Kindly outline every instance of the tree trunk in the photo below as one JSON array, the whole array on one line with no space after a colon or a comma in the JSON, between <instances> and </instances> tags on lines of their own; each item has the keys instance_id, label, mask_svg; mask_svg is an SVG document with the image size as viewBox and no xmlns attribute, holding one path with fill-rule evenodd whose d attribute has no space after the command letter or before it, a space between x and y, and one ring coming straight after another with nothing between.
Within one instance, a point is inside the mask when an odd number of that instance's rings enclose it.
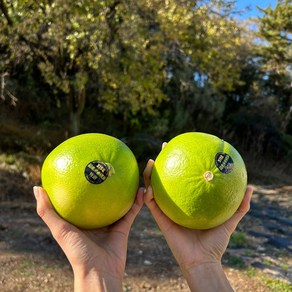
<instances>
[{"instance_id":1,"label":"tree trunk","mask_svg":"<svg viewBox=\"0 0 292 292\"><path fill-rule=\"evenodd\" d=\"M6 19L9 26L13 26L13 22L9 15L8 10L3 0L0 0L0 9L4 15Z\"/></svg>"},{"instance_id":2,"label":"tree trunk","mask_svg":"<svg viewBox=\"0 0 292 292\"><path fill-rule=\"evenodd\" d=\"M81 122L80 124L81 115L84 109L85 103L85 89L81 89L76 95L74 91L69 97L69 101L68 104L70 116L69 132L69 136L75 136L79 134L80 134L80 130Z\"/></svg>"},{"instance_id":3,"label":"tree trunk","mask_svg":"<svg viewBox=\"0 0 292 292\"><path fill-rule=\"evenodd\" d=\"M79 112L70 111L70 128L69 130L70 136L75 136L79 134L80 132L80 116Z\"/></svg>"}]
</instances>

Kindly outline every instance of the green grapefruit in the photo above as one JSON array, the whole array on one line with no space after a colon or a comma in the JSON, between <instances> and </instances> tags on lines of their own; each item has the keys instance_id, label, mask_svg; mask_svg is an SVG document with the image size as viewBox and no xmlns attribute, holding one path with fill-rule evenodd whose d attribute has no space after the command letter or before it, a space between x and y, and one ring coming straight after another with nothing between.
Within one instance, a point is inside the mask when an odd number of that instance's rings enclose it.
<instances>
[{"instance_id":1,"label":"green grapefruit","mask_svg":"<svg viewBox=\"0 0 292 292\"><path fill-rule=\"evenodd\" d=\"M43 164L41 174L43 187L47 192L51 202L58 214L66 220L80 228L89 229L103 227L111 224L124 216L131 207L134 201L139 181L139 172L137 162L131 150L123 142L118 139L108 135L95 133L89 133L76 136L65 141L58 146L48 155Z\"/></svg>"},{"instance_id":2,"label":"green grapefruit","mask_svg":"<svg viewBox=\"0 0 292 292\"><path fill-rule=\"evenodd\" d=\"M197 132L189 132L174 137L161 151L157 157L154 164L151 176L151 182L153 189L155 201L163 212L171 219L178 224L193 229L208 229L220 225L231 217L237 210L244 196L247 184L247 174L245 165L243 159L235 148L227 142L215 136L209 134Z\"/></svg>"}]
</instances>

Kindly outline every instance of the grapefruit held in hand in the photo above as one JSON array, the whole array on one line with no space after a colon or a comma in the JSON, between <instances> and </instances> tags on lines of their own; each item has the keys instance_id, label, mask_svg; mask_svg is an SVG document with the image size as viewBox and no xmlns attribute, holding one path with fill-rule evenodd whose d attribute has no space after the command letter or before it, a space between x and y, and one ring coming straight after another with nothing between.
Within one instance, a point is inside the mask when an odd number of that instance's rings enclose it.
<instances>
[{"instance_id":1,"label":"grapefruit held in hand","mask_svg":"<svg viewBox=\"0 0 292 292\"><path fill-rule=\"evenodd\" d=\"M161 151L155 161L151 176L151 182L153 189L155 201L163 212L171 219L178 224L193 229L208 229L220 225L231 217L237 210L244 196L247 184L247 174L244 162L237 150L230 144L215 136L208 134L197 132L189 132L174 137Z\"/></svg>"},{"instance_id":2,"label":"grapefruit held in hand","mask_svg":"<svg viewBox=\"0 0 292 292\"><path fill-rule=\"evenodd\" d=\"M119 219L126 214L134 202L139 182L139 172L137 162L131 150L123 142L118 139L108 135L95 133L77 135L65 141L58 146L48 155L43 164L41 175L43 187L47 192L52 204L59 215L69 222L81 228L88 229L103 227L111 224Z\"/></svg>"}]
</instances>

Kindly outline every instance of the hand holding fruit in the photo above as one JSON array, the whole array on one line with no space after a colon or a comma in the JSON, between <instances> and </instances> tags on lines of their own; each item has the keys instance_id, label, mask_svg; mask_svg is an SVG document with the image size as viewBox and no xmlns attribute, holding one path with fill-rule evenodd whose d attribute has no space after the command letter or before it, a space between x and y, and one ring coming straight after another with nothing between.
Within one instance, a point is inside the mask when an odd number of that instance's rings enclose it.
<instances>
[{"instance_id":1,"label":"hand holding fruit","mask_svg":"<svg viewBox=\"0 0 292 292\"><path fill-rule=\"evenodd\" d=\"M141 187L136 194L139 182L139 174L137 162L131 150L121 141L113 137L102 134L85 134L68 139L50 153L43 164L42 173L42 182L45 190L37 186L34 190L37 201L37 211L50 229L54 237L65 253L72 266L74 272L75 288L79 291L122 291L122 280L125 268L128 237L131 226L143 204L143 191ZM232 145L212 135L201 133L185 133L171 140L154 161L150 159L144 172L146 189L144 201L150 210L183 272L192 291L228 291L232 289L222 269L221 258L226 249L231 235L238 223L248 210L252 192L251 188L247 187L247 175L244 163L240 155Z\"/></svg>"},{"instance_id":2,"label":"hand holding fruit","mask_svg":"<svg viewBox=\"0 0 292 292\"><path fill-rule=\"evenodd\" d=\"M247 187L244 198L240 206L234 215L226 222L212 229L203 230L189 229L177 224L167 217L161 210L156 203L153 197L153 193L150 179L154 160L149 160L144 172L144 179L147 190L144 197L144 202L148 207L161 230L172 252L181 268L188 283L192 291L214 291L213 283L221 291L227 291L232 290L228 281L221 267L221 258L227 247L231 235L239 222L248 211L253 188Z\"/></svg>"},{"instance_id":3,"label":"hand holding fruit","mask_svg":"<svg viewBox=\"0 0 292 292\"><path fill-rule=\"evenodd\" d=\"M108 135L97 133L89 133L72 137L63 142L54 149L46 158L43 164L41 174L42 184L47 193L54 208L62 218L80 228L85 229L93 229L108 226L124 216L134 203L135 197L139 182L139 173L137 161L134 155L127 145L117 138Z\"/></svg>"},{"instance_id":4,"label":"hand holding fruit","mask_svg":"<svg viewBox=\"0 0 292 292\"><path fill-rule=\"evenodd\" d=\"M139 212L143 204L143 189L139 188L134 204L125 216L113 224L109 226L97 229L87 230L82 230L69 223L63 219L55 212L45 191L40 187L35 187L34 192L37 202L37 211L39 215L48 226L56 240L66 255L73 269L75 291L122 291L122 281L124 273L126 261L127 245L130 228L135 218Z\"/></svg>"}]
</instances>

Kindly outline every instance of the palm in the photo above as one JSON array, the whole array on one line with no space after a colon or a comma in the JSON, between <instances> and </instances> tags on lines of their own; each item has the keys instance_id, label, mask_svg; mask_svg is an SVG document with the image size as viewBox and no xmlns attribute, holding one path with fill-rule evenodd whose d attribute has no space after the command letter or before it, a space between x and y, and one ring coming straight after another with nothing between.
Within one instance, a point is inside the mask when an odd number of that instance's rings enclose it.
<instances>
[{"instance_id":1,"label":"palm","mask_svg":"<svg viewBox=\"0 0 292 292\"><path fill-rule=\"evenodd\" d=\"M222 225L216 228L205 230L195 230L182 227L178 225L162 214L156 217L158 224L168 243L168 244L177 260L182 266L188 267L194 264L201 263L205 261L214 262L220 260L228 244L230 235L225 225Z\"/></svg>"},{"instance_id":2,"label":"palm","mask_svg":"<svg viewBox=\"0 0 292 292\"><path fill-rule=\"evenodd\" d=\"M70 239L66 244L72 248L63 248L72 266L81 266L86 264L88 269L93 268L98 262L100 267L102 267L103 272L117 277L122 274L125 268L127 243L128 237L128 231L121 230L119 223L109 227L93 230L95 231L83 231L76 229L73 227Z\"/></svg>"},{"instance_id":3,"label":"palm","mask_svg":"<svg viewBox=\"0 0 292 292\"><path fill-rule=\"evenodd\" d=\"M88 270L93 269L97 266L100 267L100 271L115 277L120 278L124 271L126 262L127 245L129 232L132 224L143 204L143 190L139 189L136 200L129 212L121 219L110 226L93 230L82 230L67 222L62 219L55 213L51 204L44 190L39 188L42 199L38 203L38 213L48 225L54 237L63 250L71 264L74 268L84 267Z\"/></svg>"},{"instance_id":4,"label":"palm","mask_svg":"<svg viewBox=\"0 0 292 292\"><path fill-rule=\"evenodd\" d=\"M154 161L150 160L144 172L144 178L147 189L144 200L165 237L168 244L181 267L188 268L196 264L207 262L220 262L222 256L228 244L230 236L235 229L238 223L248 210L252 193L252 189L248 187L246 191L245 196L237 212L227 221L218 227L206 230L195 230L186 228L178 225L168 218L160 209L153 198L153 192L150 183L150 175Z\"/></svg>"}]
</instances>

